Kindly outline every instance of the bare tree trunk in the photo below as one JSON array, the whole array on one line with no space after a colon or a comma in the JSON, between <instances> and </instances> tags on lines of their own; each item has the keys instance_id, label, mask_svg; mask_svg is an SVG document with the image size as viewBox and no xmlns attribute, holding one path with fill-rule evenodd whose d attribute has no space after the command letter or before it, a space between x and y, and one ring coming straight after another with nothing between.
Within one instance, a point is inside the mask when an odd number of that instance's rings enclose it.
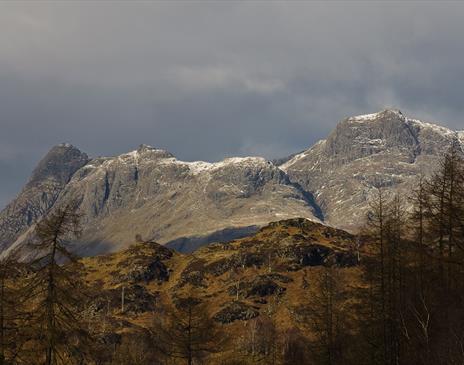
<instances>
[{"instance_id":1,"label":"bare tree trunk","mask_svg":"<svg viewBox=\"0 0 464 365\"><path fill-rule=\"evenodd\" d=\"M53 365L53 357L55 346L55 300L56 302L55 293L55 280L54 269L56 257L57 232L54 237L51 256L49 266L48 286L47 291L47 311L46 309L47 317L47 338L46 360L45 365Z\"/></svg>"},{"instance_id":2,"label":"bare tree trunk","mask_svg":"<svg viewBox=\"0 0 464 365\"><path fill-rule=\"evenodd\" d=\"M125 309L125 288L126 287L122 286L121 293L121 313L124 313Z\"/></svg>"}]
</instances>

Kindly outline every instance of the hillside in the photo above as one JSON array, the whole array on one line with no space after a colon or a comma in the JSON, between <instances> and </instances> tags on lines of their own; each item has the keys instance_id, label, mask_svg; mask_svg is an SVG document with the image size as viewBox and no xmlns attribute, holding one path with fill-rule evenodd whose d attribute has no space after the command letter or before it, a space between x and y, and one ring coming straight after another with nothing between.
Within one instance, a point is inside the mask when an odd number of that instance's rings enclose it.
<instances>
[{"instance_id":1,"label":"hillside","mask_svg":"<svg viewBox=\"0 0 464 365\"><path fill-rule=\"evenodd\" d=\"M223 324L230 333L240 330L247 320L260 316L272 315L280 328L291 328L299 324L298 311L308 298L314 285L314 280L324 268L336 268L353 285L362 285L355 248L357 239L349 233L303 219L293 219L273 223L259 230L256 235L222 244L213 244L198 250L193 254L187 255L178 253L153 242L138 242L128 249L117 253L83 259L87 281L98 293L94 303L92 314L97 322L109 314L112 330L116 334L127 330L136 331L151 325L151 315L166 306L173 306L184 297L193 295L207 302L209 312L216 322ZM123 286L125 293L125 310L121 313L121 296Z\"/></svg>"}]
</instances>

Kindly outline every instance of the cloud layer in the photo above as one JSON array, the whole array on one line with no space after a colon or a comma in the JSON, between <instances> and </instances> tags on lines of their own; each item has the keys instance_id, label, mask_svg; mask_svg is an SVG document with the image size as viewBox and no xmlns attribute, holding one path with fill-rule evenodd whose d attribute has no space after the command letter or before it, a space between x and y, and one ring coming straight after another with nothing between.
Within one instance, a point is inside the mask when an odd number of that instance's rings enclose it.
<instances>
[{"instance_id":1,"label":"cloud layer","mask_svg":"<svg viewBox=\"0 0 464 365\"><path fill-rule=\"evenodd\" d=\"M456 129L464 129L463 109L464 103L461 82L464 78L463 3L402 3L332 2L328 3L264 2L42 2L2 2L0 8L0 205L4 205L20 188L35 164L52 145L69 141L91 155L110 155L128 151L143 143L165 148L184 160L216 160L233 155L263 155L269 158L280 157L304 149L327 134L342 117L376 111L385 107L395 107L412 116L438 122Z\"/></svg>"}]
</instances>

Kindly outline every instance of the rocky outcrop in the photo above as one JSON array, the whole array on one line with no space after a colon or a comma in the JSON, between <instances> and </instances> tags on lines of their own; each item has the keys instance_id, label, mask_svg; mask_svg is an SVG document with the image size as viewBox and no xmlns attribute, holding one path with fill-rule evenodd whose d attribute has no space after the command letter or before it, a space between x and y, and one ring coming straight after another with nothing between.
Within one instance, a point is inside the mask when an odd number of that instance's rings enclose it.
<instances>
[{"instance_id":1,"label":"rocky outcrop","mask_svg":"<svg viewBox=\"0 0 464 365\"><path fill-rule=\"evenodd\" d=\"M202 259L198 259L194 258L188 264L181 274L180 279L177 285L180 288L188 284L194 287L206 287L205 277L207 273L205 270L206 261Z\"/></svg>"},{"instance_id":2,"label":"rocky outcrop","mask_svg":"<svg viewBox=\"0 0 464 365\"><path fill-rule=\"evenodd\" d=\"M156 301L159 296L159 293L150 293L144 286L135 284L136 285L127 285L112 289L101 291L98 296L93 299L90 306L87 310L88 314L97 315L113 312L117 312L122 310L122 301L123 289L124 291L124 313L133 315L156 310L155 309L155 305Z\"/></svg>"},{"instance_id":3,"label":"rocky outcrop","mask_svg":"<svg viewBox=\"0 0 464 365\"><path fill-rule=\"evenodd\" d=\"M263 297L275 295L279 295L285 292L286 288L281 283L288 283L294 280L286 276L278 274L265 274L263 275L259 275L254 278L250 281L241 281L238 285L234 285L229 287L228 292L231 296L236 296L238 291L239 296L242 292L245 298L254 297Z\"/></svg>"},{"instance_id":4,"label":"rocky outcrop","mask_svg":"<svg viewBox=\"0 0 464 365\"><path fill-rule=\"evenodd\" d=\"M165 261L173 257L173 252L167 248L153 242L142 242L134 245L124 252L125 259L117 264L117 271L113 272L111 275L115 284L128 282L132 284L143 283L147 284L153 281L161 283L169 280L170 273Z\"/></svg>"},{"instance_id":5,"label":"rocky outcrop","mask_svg":"<svg viewBox=\"0 0 464 365\"><path fill-rule=\"evenodd\" d=\"M228 304L218 312L214 315L213 319L223 324L227 324L239 320L243 321L252 319L258 316L259 314L258 308L247 304L242 302L235 301Z\"/></svg>"}]
</instances>

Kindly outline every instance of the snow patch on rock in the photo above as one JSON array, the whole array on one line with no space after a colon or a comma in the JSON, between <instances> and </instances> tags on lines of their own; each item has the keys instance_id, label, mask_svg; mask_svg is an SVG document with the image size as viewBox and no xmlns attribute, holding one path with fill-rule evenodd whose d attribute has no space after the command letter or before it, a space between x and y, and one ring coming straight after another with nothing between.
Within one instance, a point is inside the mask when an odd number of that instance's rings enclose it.
<instances>
[{"instance_id":1,"label":"snow patch on rock","mask_svg":"<svg viewBox=\"0 0 464 365\"><path fill-rule=\"evenodd\" d=\"M72 144L68 143L62 143L58 144L58 147L68 148L72 148L73 146Z\"/></svg>"},{"instance_id":2,"label":"snow patch on rock","mask_svg":"<svg viewBox=\"0 0 464 365\"><path fill-rule=\"evenodd\" d=\"M454 135L458 132L453 131L448 128L438 125L434 123L425 122L420 120L408 118L406 120L409 125L414 125L422 129L430 130L434 132L439 134L449 136Z\"/></svg>"},{"instance_id":3,"label":"snow patch on rock","mask_svg":"<svg viewBox=\"0 0 464 365\"><path fill-rule=\"evenodd\" d=\"M192 162L182 161L173 157L171 158L166 158L161 160L160 163L166 165L172 164L184 166L188 168L193 175L203 174L201 173L209 172L230 166L234 166L235 167L241 165L246 166L255 165L272 164L264 158L260 157L237 157L227 158L222 161L216 162L194 161Z\"/></svg>"},{"instance_id":4,"label":"snow patch on rock","mask_svg":"<svg viewBox=\"0 0 464 365\"><path fill-rule=\"evenodd\" d=\"M327 142L325 141L327 140L320 140L314 145L309 149L301 153L296 155L292 158L283 164L279 166L280 169L285 172L289 168L299 161L303 159L310 154L313 149Z\"/></svg>"},{"instance_id":5,"label":"snow patch on rock","mask_svg":"<svg viewBox=\"0 0 464 365\"><path fill-rule=\"evenodd\" d=\"M372 121L378 118L380 112L375 113L367 114L355 116L348 118L348 121L351 122L355 122L360 123L368 121Z\"/></svg>"},{"instance_id":6,"label":"snow patch on rock","mask_svg":"<svg viewBox=\"0 0 464 365\"><path fill-rule=\"evenodd\" d=\"M464 151L464 130L460 131L458 131L456 132L458 137L458 139L461 145L461 147Z\"/></svg>"},{"instance_id":7,"label":"snow patch on rock","mask_svg":"<svg viewBox=\"0 0 464 365\"><path fill-rule=\"evenodd\" d=\"M139 151L137 150L133 150L135 151L132 151L128 153L121 155L120 157L124 158L125 157L134 158L132 159L137 159L139 156Z\"/></svg>"},{"instance_id":8,"label":"snow patch on rock","mask_svg":"<svg viewBox=\"0 0 464 365\"><path fill-rule=\"evenodd\" d=\"M373 113L354 116L348 118L347 121L353 123L358 123L371 122L376 120L380 118L383 114L387 113L394 114L401 118L402 119L404 119L404 116L400 110L394 109L386 109L379 112Z\"/></svg>"}]
</instances>

